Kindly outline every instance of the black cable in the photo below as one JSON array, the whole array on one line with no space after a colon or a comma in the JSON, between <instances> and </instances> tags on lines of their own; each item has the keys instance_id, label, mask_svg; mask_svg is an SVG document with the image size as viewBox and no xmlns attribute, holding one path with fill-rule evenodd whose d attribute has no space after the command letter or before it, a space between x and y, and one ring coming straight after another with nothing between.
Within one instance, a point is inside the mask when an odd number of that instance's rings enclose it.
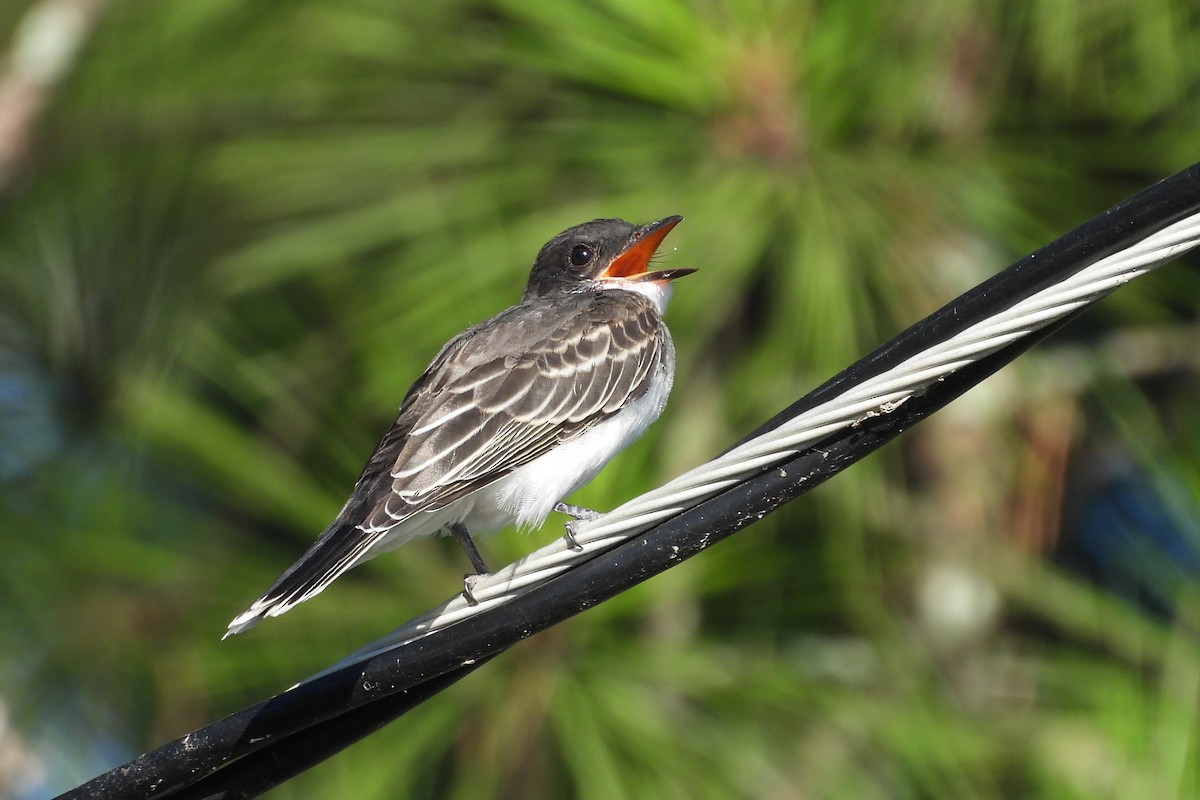
<instances>
[{"instance_id":1,"label":"black cable","mask_svg":"<svg viewBox=\"0 0 1200 800\"><path fill-rule=\"evenodd\" d=\"M424 682L410 689L387 696L370 704L353 709L331 719L303 730L209 775L195 783L169 795L176 800L233 800L256 797L311 767L377 730L459 680L490 659L485 659L475 664Z\"/></svg>"},{"instance_id":2,"label":"black cable","mask_svg":"<svg viewBox=\"0 0 1200 800\"><path fill-rule=\"evenodd\" d=\"M418 640L372 656L234 714L146 754L67 793L61 798L132 797L248 797L297 774L418 704L516 642L584 610L696 554L833 476L957 397L1080 314L1086 306L1054 324L1033 333L931 385L887 415L871 417L778 464L507 603ZM1200 209L1200 165L1193 165L1087 222L993 277L886 343L760 427L749 439L945 340L969 326Z\"/></svg>"}]
</instances>

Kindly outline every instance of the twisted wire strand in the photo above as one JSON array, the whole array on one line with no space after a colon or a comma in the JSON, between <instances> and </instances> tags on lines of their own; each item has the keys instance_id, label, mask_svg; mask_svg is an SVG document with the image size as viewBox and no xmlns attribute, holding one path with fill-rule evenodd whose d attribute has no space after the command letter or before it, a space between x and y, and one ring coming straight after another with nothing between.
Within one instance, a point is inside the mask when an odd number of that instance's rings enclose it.
<instances>
[{"instance_id":1,"label":"twisted wire strand","mask_svg":"<svg viewBox=\"0 0 1200 800\"><path fill-rule=\"evenodd\" d=\"M461 594L414 619L326 671L423 636L503 604L530 589L676 515L691 508L771 466L779 464L838 431L873 416L887 414L931 384L1096 301L1122 285L1200 245L1200 211L1170 225L979 322L770 430L593 520L576 522L575 539L580 549L575 549L562 537L472 585L473 603Z\"/></svg>"}]
</instances>

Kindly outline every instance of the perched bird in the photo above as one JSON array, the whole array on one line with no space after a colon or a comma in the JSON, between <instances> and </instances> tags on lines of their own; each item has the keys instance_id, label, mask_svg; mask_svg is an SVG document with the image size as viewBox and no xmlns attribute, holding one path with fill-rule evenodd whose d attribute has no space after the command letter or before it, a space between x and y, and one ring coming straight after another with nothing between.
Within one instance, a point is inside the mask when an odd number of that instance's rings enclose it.
<instances>
[{"instance_id":1,"label":"perched bird","mask_svg":"<svg viewBox=\"0 0 1200 800\"><path fill-rule=\"evenodd\" d=\"M489 573L469 534L496 530L509 524L538 526L553 509L581 519L595 513L559 502L593 477L618 451L641 435L663 410L673 379L676 353L662 317L674 280L695 269L648 271L649 261L666 235L682 218L676 215L639 227L619 219L598 219L569 229L551 239L539 252L520 303L452 338L440 351L406 394L397 418L374 450L343 509L310 549L253 604L230 623L226 636L245 630L266 617L277 616L317 594L349 568L416 538L447 530L462 544L478 574Z\"/></svg>"}]
</instances>

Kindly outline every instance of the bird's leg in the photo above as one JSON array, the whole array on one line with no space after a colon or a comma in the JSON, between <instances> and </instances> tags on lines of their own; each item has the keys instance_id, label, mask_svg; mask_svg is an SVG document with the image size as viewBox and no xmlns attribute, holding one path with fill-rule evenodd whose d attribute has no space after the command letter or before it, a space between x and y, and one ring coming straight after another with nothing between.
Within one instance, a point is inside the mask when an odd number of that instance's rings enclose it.
<instances>
[{"instance_id":1,"label":"bird's leg","mask_svg":"<svg viewBox=\"0 0 1200 800\"><path fill-rule=\"evenodd\" d=\"M554 511L573 517L573 519L565 524L565 533L564 538L571 549L578 552L583 550L583 546L578 542L575 532L575 522L598 519L602 514L593 510L560 502L554 506Z\"/></svg>"},{"instance_id":2,"label":"bird's leg","mask_svg":"<svg viewBox=\"0 0 1200 800\"><path fill-rule=\"evenodd\" d=\"M470 605L478 605L478 601L473 594L474 585L483 577L491 574L469 534L465 526L459 521L446 526L453 536L466 552L476 573L464 577L464 584L463 593L464 597Z\"/></svg>"},{"instance_id":3,"label":"bird's leg","mask_svg":"<svg viewBox=\"0 0 1200 800\"><path fill-rule=\"evenodd\" d=\"M458 521L447 526L456 540L466 552L477 574L482 575L487 575L491 573L481 556L465 526Z\"/></svg>"}]
</instances>

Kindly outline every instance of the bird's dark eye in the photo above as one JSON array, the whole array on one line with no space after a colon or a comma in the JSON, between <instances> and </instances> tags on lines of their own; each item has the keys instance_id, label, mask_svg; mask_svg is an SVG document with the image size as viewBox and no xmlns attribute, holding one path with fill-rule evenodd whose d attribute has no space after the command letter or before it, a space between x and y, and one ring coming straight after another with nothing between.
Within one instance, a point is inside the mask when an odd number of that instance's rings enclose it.
<instances>
[{"instance_id":1,"label":"bird's dark eye","mask_svg":"<svg viewBox=\"0 0 1200 800\"><path fill-rule=\"evenodd\" d=\"M594 256L594 251L589 245L583 244L577 244L572 249L570 255L570 259L572 266L581 267L591 262Z\"/></svg>"}]
</instances>

